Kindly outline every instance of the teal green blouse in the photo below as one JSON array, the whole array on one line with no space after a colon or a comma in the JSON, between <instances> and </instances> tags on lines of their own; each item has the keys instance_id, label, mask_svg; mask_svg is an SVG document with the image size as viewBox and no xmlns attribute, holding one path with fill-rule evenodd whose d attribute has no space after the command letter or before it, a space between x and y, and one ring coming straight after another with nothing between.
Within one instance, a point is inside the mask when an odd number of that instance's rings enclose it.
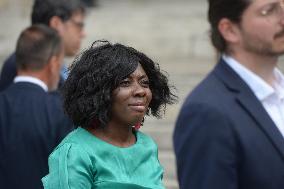
<instances>
[{"instance_id":1,"label":"teal green blouse","mask_svg":"<svg viewBox=\"0 0 284 189\"><path fill-rule=\"evenodd\" d=\"M58 146L49 157L49 174L42 179L43 183L45 189L165 189L162 183L163 169L159 163L158 156L157 146L155 143L150 137L138 131L136 135L137 140L135 144L129 147L123 148L112 145L96 137L84 129L79 127L65 138Z\"/></svg>"}]
</instances>

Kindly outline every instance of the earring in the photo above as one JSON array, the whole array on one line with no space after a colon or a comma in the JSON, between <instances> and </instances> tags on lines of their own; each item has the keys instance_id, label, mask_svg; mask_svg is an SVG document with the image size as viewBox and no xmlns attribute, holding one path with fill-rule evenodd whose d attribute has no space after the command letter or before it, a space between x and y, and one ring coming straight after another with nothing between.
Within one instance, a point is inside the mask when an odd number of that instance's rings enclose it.
<instances>
[{"instance_id":1,"label":"earring","mask_svg":"<svg viewBox=\"0 0 284 189\"><path fill-rule=\"evenodd\" d=\"M142 121L138 123L135 125L134 124L134 129L137 131L143 126L145 118L144 120L144 116L142 120Z\"/></svg>"},{"instance_id":2,"label":"earring","mask_svg":"<svg viewBox=\"0 0 284 189\"><path fill-rule=\"evenodd\" d=\"M138 124L134 125L134 129L137 131L140 129L141 125L141 123L136 123Z\"/></svg>"}]
</instances>

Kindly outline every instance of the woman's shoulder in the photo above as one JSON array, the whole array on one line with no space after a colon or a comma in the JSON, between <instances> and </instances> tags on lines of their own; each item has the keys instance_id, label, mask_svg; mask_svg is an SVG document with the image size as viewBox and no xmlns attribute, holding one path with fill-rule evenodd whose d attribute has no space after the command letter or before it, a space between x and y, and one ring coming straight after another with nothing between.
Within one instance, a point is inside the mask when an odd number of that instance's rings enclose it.
<instances>
[{"instance_id":1,"label":"woman's shoulder","mask_svg":"<svg viewBox=\"0 0 284 189\"><path fill-rule=\"evenodd\" d=\"M83 132L82 128L78 127L73 131L68 134L60 143L53 151L51 155L58 151L66 150L70 150L68 149L72 148L72 151L82 151L86 148L84 148L85 143L88 143L88 138L84 136L84 130Z\"/></svg>"},{"instance_id":2,"label":"woman's shoulder","mask_svg":"<svg viewBox=\"0 0 284 189\"><path fill-rule=\"evenodd\" d=\"M157 145L153 138L147 134L144 133L140 131L136 131L138 132L136 133L139 143L142 143L146 145L146 144L149 145L156 147Z\"/></svg>"},{"instance_id":3,"label":"woman's shoulder","mask_svg":"<svg viewBox=\"0 0 284 189\"><path fill-rule=\"evenodd\" d=\"M57 147L58 149L61 145L62 146L67 143L75 143L75 144L80 142L80 130L81 129L77 128L76 129L69 133L60 143Z\"/></svg>"},{"instance_id":4,"label":"woman's shoulder","mask_svg":"<svg viewBox=\"0 0 284 189\"><path fill-rule=\"evenodd\" d=\"M77 154L80 154L81 157L84 153L85 154L88 156L88 154L80 144L75 142L71 142L65 141L67 142L63 142L58 145L49 156L49 160L55 159L62 158L63 155L66 158L73 156L77 156Z\"/></svg>"},{"instance_id":5,"label":"woman's shoulder","mask_svg":"<svg viewBox=\"0 0 284 189\"><path fill-rule=\"evenodd\" d=\"M94 163L90 160L92 159L91 153L88 151L86 149L82 144L72 140L65 140L67 141L63 142L55 148L53 152L49 155L48 162L50 167L67 167L71 165L77 165L77 166L83 163L84 164L92 165Z\"/></svg>"},{"instance_id":6,"label":"woman's shoulder","mask_svg":"<svg viewBox=\"0 0 284 189\"><path fill-rule=\"evenodd\" d=\"M66 189L71 188L78 188L72 185L80 186L84 186L84 184L89 184L83 179L91 180L88 176L93 175L96 170L95 163L92 159L89 152L85 150L82 139L78 135L78 131L75 130L66 137L56 148L50 155L48 160L49 170L49 174L42 179L45 188L62 188ZM74 182L68 182L71 180L84 181L84 183Z\"/></svg>"}]
</instances>

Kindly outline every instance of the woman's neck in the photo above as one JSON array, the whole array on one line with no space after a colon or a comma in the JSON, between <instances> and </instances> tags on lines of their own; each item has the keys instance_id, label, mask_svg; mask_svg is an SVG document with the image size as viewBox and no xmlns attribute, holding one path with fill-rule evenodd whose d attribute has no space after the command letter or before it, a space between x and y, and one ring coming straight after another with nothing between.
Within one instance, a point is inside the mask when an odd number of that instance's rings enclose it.
<instances>
[{"instance_id":1,"label":"woman's neck","mask_svg":"<svg viewBox=\"0 0 284 189\"><path fill-rule=\"evenodd\" d=\"M122 127L117 125L109 124L108 125L103 127L91 128L87 130L97 137L113 145L120 147L128 147L136 143L136 137L133 131L132 127Z\"/></svg>"}]
</instances>

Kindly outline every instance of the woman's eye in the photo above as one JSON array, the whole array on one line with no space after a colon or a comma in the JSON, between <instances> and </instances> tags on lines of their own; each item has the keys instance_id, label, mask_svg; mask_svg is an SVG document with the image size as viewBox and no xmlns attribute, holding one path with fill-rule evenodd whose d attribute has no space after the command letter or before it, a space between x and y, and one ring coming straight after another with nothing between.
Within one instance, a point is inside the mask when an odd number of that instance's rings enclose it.
<instances>
[{"instance_id":1,"label":"woman's eye","mask_svg":"<svg viewBox=\"0 0 284 189\"><path fill-rule=\"evenodd\" d=\"M142 86L145 87L149 87L150 85L150 84L149 80L143 80L142 82Z\"/></svg>"},{"instance_id":2,"label":"woman's eye","mask_svg":"<svg viewBox=\"0 0 284 189\"><path fill-rule=\"evenodd\" d=\"M126 87L130 85L130 81L128 80L124 80L120 82L120 86L122 87Z\"/></svg>"}]
</instances>

